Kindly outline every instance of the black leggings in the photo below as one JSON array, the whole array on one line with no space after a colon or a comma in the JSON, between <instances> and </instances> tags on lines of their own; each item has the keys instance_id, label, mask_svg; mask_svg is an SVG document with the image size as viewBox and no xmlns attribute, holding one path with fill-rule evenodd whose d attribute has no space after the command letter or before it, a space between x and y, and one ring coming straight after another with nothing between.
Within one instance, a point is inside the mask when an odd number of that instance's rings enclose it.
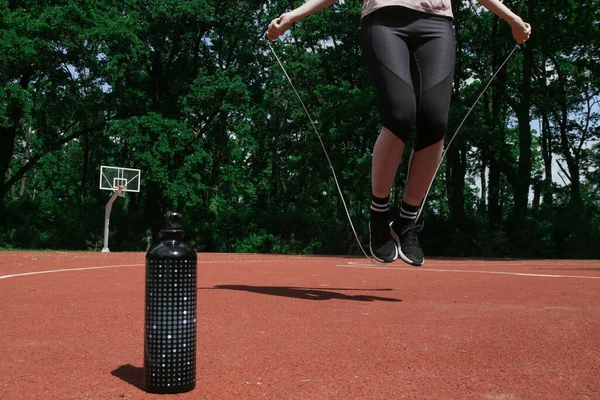
<instances>
[{"instance_id":1,"label":"black leggings","mask_svg":"<svg viewBox=\"0 0 600 400\"><path fill-rule=\"evenodd\" d=\"M445 136L452 89L455 60L455 44L451 19L424 13L399 6L388 6L380 9L364 17L361 22L361 42L363 53L376 87L383 115L383 126L397 136L406 144L412 128L415 123L417 132L415 150L420 150L439 142Z\"/></svg>"}]
</instances>

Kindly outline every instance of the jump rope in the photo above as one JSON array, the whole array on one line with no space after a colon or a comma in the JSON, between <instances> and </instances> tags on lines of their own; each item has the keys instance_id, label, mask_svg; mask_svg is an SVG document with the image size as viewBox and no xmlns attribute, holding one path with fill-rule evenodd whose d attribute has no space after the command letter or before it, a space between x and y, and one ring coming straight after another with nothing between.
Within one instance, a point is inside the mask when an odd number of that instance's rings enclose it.
<instances>
[{"instance_id":1,"label":"jump rope","mask_svg":"<svg viewBox=\"0 0 600 400\"><path fill-rule=\"evenodd\" d=\"M346 213L349 222L355 238L364 256L373 264L377 266L385 265L386 264L378 262L368 255L361 243L352 220L347 206L333 166L323 142L320 134L307 108L301 98L286 70L270 42L270 39L265 39L271 51L281 68L297 98L304 110L318 138L329 165L340 197ZM429 194L441 165L449 148L456 136L463 126L466 120L494 79L508 61L519 47L518 43L490 79L467 113L447 144L442 154L439 162L432 178L416 219L418 220L424 207L427 198ZM409 172L410 166L414 152L414 149L409 160Z\"/></svg>"}]
</instances>

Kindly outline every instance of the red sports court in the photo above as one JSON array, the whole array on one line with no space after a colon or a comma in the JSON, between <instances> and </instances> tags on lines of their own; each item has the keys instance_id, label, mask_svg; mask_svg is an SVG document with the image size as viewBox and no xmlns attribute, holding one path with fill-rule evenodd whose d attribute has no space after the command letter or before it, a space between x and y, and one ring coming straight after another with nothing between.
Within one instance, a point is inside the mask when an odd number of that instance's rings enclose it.
<instances>
[{"instance_id":1,"label":"red sports court","mask_svg":"<svg viewBox=\"0 0 600 400\"><path fill-rule=\"evenodd\" d=\"M194 390L176 397L199 399L600 399L600 261L518 260L429 260L421 269L398 262L380 268L361 258L199 253L198 266L197 386ZM133 399L160 398L143 392L144 253L120 253L1 252L0 257L0 300L4 305L1 312L0 398L6 399Z\"/></svg>"}]
</instances>

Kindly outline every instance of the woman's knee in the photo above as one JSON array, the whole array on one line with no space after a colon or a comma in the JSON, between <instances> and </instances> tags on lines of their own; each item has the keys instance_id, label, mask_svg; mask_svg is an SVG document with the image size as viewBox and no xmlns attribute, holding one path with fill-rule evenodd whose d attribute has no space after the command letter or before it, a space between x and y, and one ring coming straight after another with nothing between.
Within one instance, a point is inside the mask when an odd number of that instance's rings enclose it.
<instances>
[{"instance_id":1,"label":"woman's knee","mask_svg":"<svg viewBox=\"0 0 600 400\"><path fill-rule=\"evenodd\" d=\"M420 120L417 126L417 134L415 144L415 151L419 151L439 142L444 139L447 131L447 116L438 116L427 119Z\"/></svg>"},{"instance_id":2,"label":"woman's knee","mask_svg":"<svg viewBox=\"0 0 600 400\"><path fill-rule=\"evenodd\" d=\"M415 112L406 112L406 110L395 110L395 111L387 113L384 118L383 126L386 128L405 143L408 141L412 128L415 122Z\"/></svg>"}]
</instances>

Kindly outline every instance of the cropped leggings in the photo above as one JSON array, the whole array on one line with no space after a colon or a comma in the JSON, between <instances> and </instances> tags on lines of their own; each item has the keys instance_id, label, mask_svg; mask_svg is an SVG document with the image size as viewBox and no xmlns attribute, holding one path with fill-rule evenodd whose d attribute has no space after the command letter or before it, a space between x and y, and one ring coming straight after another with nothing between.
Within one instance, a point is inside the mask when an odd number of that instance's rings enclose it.
<instances>
[{"instance_id":1,"label":"cropped leggings","mask_svg":"<svg viewBox=\"0 0 600 400\"><path fill-rule=\"evenodd\" d=\"M361 22L361 46L371 75L376 87L383 116L383 126L406 143L410 135L413 125L416 125L416 137L414 149L417 151L439 142L445 137L451 97L455 59L455 44L451 19L424 13L399 6L388 6L380 9L364 17Z\"/></svg>"}]
</instances>

